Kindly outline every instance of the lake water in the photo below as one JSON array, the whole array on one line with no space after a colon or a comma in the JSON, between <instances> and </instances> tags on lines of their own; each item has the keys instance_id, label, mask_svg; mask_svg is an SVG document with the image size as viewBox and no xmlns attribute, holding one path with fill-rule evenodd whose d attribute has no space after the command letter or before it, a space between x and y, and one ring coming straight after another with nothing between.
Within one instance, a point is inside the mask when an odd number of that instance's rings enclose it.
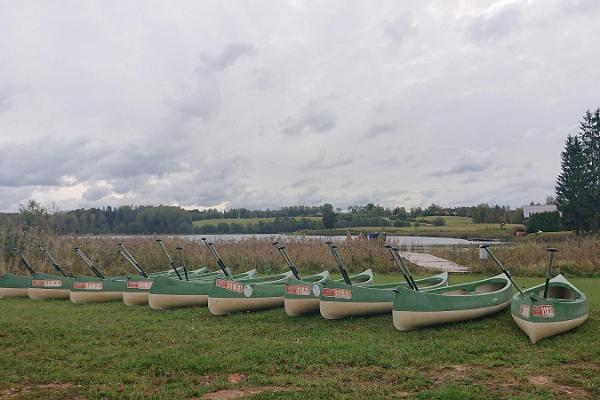
<instances>
[{"instance_id":1,"label":"lake water","mask_svg":"<svg viewBox=\"0 0 600 400\"><path fill-rule=\"evenodd\" d=\"M161 235L161 237L178 238L193 241L201 241L202 238L206 238L211 241L218 242L218 241L235 242L250 239L260 239L285 242L288 241L319 241L323 242L330 241L339 242L348 240L345 235L333 236L310 235L270 234L223 234L221 235ZM440 237L412 236L387 236L386 243L397 246L416 247L447 246L475 246L488 242L476 241L471 241L463 239ZM111 237L129 237L126 235L111 235ZM355 235L352 240L359 240Z\"/></svg>"}]
</instances>

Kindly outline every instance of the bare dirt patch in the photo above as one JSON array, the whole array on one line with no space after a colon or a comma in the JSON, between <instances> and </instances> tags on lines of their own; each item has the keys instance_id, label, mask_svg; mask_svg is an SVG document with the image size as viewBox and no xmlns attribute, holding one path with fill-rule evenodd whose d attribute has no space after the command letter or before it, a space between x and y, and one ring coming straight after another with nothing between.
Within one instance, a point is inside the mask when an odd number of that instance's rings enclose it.
<instances>
[{"instance_id":1,"label":"bare dirt patch","mask_svg":"<svg viewBox=\"0 0 600 400\"><path fill-rule=\"evenodd\" d=\"M242 399L249 396L265 392L282 392L295 390L296 389L291 387L269 386L265 386L261 387L249 388L241 389L226 389L211 393L208 393L200 397L200 399L211 400L229 400Z\"/></svg>"},{"instance_id":2,"label":"bare dirt patch","mask_svg":"<svg viewBox=\"0 0 600 400\"><path fill-rule=\"evenodd\" d=\"M569 398L580 399L584 399L591 398L590 394L582 388L559 384L554 382L551 377L542 375L534 376L528 377L528 382L534 386L544 388L558 394L566 394Z\"/></svg>"},{"instance_id":3,"label":"bare dirt patch","mask_svg":"<svg viewBox=\"0 0 600 400\"><path fill-rule=\"evenodd\" d=\"M70 389L75 385L68 383L51 383L49 384L43 384L37 385L29 384L18 386L12 387L4 391L0 392L0 400L5 400L12 399L18 396L23 396L35 392L61 392Z\"/></svg>"}]
</instances>

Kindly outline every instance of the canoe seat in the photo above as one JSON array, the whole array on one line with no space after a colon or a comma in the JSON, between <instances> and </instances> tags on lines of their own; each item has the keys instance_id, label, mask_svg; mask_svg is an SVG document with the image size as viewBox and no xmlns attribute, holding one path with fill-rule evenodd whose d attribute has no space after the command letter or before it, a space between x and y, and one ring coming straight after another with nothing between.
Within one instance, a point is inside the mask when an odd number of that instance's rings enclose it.
<instances>
[{"instance_id":1,"label":"canoe seat","mask_svg":"<svg viewBox=\"0 0 600 400\"><path fill-rule=\"evenodd\" d=\"M576 292L569 288L564 286L550 286L548 290L548 297L555 299L573 300L578 297ZM543 287L538 294L541 297L543 297L544 292Z\"/></svg>"},{"instance_id":2,"label":"canoe seat","mask_svg":"<svg viewBox=\"0 0 600 400\"><path fill-rule=\"evenodd\" d=\"M478 286L475 291L475 293L488 293L501 290L505 285L505 283L489 283L491 284L486 284Z\"/></svg>"}]
</instances>

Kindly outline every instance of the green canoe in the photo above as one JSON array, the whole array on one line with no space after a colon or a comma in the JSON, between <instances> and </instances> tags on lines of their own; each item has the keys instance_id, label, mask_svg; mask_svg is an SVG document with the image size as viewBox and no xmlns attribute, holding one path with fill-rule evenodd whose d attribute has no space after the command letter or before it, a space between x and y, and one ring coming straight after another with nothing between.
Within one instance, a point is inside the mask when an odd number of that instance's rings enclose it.
<instances>
[{"instance_id":1,"label":"green canoe","mask_svg":"<svg viewBox=\"0 0 600 400\"><path fill-rule=\"evenodd\" d=\"M399 287L408 288L407 282L400 282L363 286L349 285L342 281L329 281L324 284L321 292L320 301L320 312L323 317L327 319L338 319L350 317L384 314L392 311L394 299L396 294L394 290ZM421 290L429 290L440 287L447 286L448 278L448 272L443 273L414 281Z\"/></svg>"},{"instance_id":2,"label":"green canoe","mask_svg":"<svg viewBox=\"0 0 600 400\"><path fill-rule=\"evenodd\" d=\"M541 284L523 291L525 295L518 293L512 298L511 309L513 320L526 334L533 343L550 336L556 335L573 329L584 323L588 319L589 309L586 295L573 285L563 276L559 274L549 281L548 293L547 298L543 297L545 284Z\"/></svg>"},{"instance_id":3,"label":"green canoe","mask_svg":"<svg viewBox=\"0 0 600 400\"><path fill-rule=\"evenodd\" d=\"M123 291L125 290L126 278L122 277L112 278L104 278L81 276L76 276L71 288L69 297L72 302L77 304L114 301L121 301L123 297Z\"/></svg>"},{"instance_id":4,"label":"green canoe","mask_svg":"<svg viewBox=\"0 0 600 400\"><path fill-rule=\"evenodd\" d=\"M298 280L293 277L288 280L286 284L286 289L284 297L284 307L288 316L299 316L319 312L319 300L322 293L323 286L331 282L329 272L326 271L312 277L308 277ZM357 285L367 285L373 282L373 274L371 268L349 278ZM343 279L339 279L332 282L343 282Z\"/></svg>"},{"instance_id":5,"label":"green canoe","mask_svg":"<svg viewBox=\"0 0 600 400\"><path fill-rule=\"evenodd\" d=\"M426 291L415 291L403 286L396 287L392 313L394 326L401 331L453 322L475 319L499 312L509 306L512 296L513 283L502 273L501 275L474 282L438 288Z\"/></svg>"},{"instance_id":6,"label":"green canoe","mask_svg":"<svg viewBox=\"0 0 600 400\"><path fill-rule=\"evenodd\" d=\"M246 280L242 282L224 278L218 278L213 281L209 292L208 303L209 311L214 315L225 315L237 312L254 311L268 309L283 306L286 281L294 275L291 271L285 273Z\"/></svg>"},{"instance_id":7,"label":"green canoe","mask_svg":"<svg viewBox=\"0 0 600 400\"><path fill-rule=\"evenodd\" d=\"M70 290L75 279L72 277L67 277L60 275L36 272L32 277L30 285L28 289L28 295L30 299L35 300L65 299L69 299L70 294Z\"/></svg>"},{"instance_id":8,"label":"green canoe","mask_svg":"<svg viewBox=\"0 0 600 400\"><path fill-rule=\"evenodd\" d=\"M155 278L148 295L148 303L150 307L155 310L162 310L181 307L200 306L206 306L208 303L208 295L216 277L212 276L209 278L192 280L188 281L163 277ZM243 281L245 279L253 279L256 275L256 269L251 270L231 277L235 280Z\"/></svg>"},{"instance_id":9,"label":"green canoe","mask_svg":"<svg viewBox=\"0 0 600 400\"><path fill-rule=\"evenodd\" d=\"M17 297L28 297L28 289L31 283L31 277L27 276L18 275L10 273L5 273L0 276L0 299L4 298Z\"/></svg>"},{"instance_id":10,"label":"green canoe","mask_svg":"<svg viewBox=\"0 0 600 400\"><path fill-rule=\"evenodd\" d=\"M164 274L154 275L148 274L148 279L140 275L132 275L125 277L126 283L123 292L123 300L124 304L129 306L140 305L146 305L149 301L149 296L151 289L156 283L157 279L165 279L180 282L184 282L209 281L215 278L219 273L208 271L206 267L186 273L187 274L189 281L179 279L175 273L171 274ZM182 272L181 274L182 278L184 275Z\"/></svg>"}]
</instances>

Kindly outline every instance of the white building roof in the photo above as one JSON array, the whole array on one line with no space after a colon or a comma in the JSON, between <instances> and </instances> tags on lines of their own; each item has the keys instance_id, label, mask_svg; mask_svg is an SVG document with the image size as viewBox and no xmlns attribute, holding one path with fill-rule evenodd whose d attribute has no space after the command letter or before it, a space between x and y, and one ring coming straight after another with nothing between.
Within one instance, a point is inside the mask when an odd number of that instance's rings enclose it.
<instances>
[{"instance_id":1,"label":"white building roof","mask_svg":"<svg viewBox=\"0 0 600 400\"><path fill-rule=\"evenodd\" d=\"M530 215L540 213L557 211L557 206L553 204L549 204L551 205L527 205L523 206L523 215L524 219L529 218Z\"/></svg>"}]
</instances>

